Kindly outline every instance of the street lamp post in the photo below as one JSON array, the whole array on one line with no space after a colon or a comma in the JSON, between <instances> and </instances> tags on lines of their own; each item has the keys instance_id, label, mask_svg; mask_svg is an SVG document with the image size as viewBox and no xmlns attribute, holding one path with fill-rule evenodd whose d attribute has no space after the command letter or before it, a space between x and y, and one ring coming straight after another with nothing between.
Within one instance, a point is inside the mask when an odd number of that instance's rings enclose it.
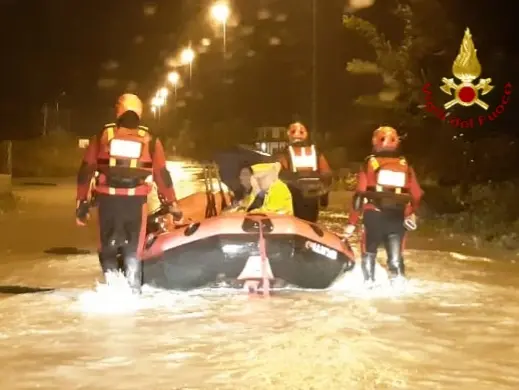
<instances>
[{"instance_id":1,"label":"street lamp post","mask_svg":"<svg viewBox=\"0 0 519 390\"><path fill-rule=\"evenodd\" d=\"M318 53L317 52L317 0L312 0L312 92L311 94L312 130L316 134L318 134L318 95L317 97L318 89L318 74L317 69L318 65L317 58Z\"/></svg>"},{"instance_id":2,"label":"street lamp post","mask_svg":"<svg viewBox=\"0 0 519 390\"><path fill-rule=\"evenodd\" d=\"M60 99L65 96L66 96L66 92L62 91L57 97L55 102L56 110L56 128L59 130L61 130L61 122L60 103Z\"/></svg>"},{"instance_id":3,"label":"street lamp post","mask_svg":"<svg viewBox=\"0 0 519 390\"><path fill-rule=\"evenodd\" d=\"M159 93L164 90L160 90L158 94L152 100L152 110L156 116L160 128L161 114L161 110L163 106L164 106L166 101L164 96L164 93Z\"/></svg>"},{"instance_id":4,"label":"street lamp post","mask_svg":"<svg viewBox=\"0 0 519 390\"><path fill-rule=\"evenodd\" d=\"M227 40L227 23L230 16L231 12L230 6L225 2L221 1L214 4L211 8L211 16L217 23L221 24L222 28L223 36L223 49L224 53L226 52Z\"/></svg>"},{"instance_id":5,"label":"street lamp post","mask_svg":"<svg viewBox=\"0 0 519 390\"><path fill-rule=\"evenodd\" d=\"M192 65L195 58L195 54L194 50L190 47L183 49L180 55L180 60L183 65L187 65L189 66L189 70L190 78L191 80L192 74Z\"/></svg>"},{"instance_id":6,"label":"street lamp post","mask_svg":"<svg viewBox=\"0 0 519 390\"><path fill-rule=\"evenodd\" d=\"M177 71L173 71L168 74L168 80L173 86L174 90L173 121L173 127L176 128L177 116L177 89L181 79L180 75Z\"/></svg>"},{"instance_id":7,"label":"street lamp post","mask_svg":"<svg viewBox=\"0 0 519 390\"><path fill-rule=\"evenodd\" d=\"M174 94L176 98L178 85L180 81L180 74L176 71L174 71L168 74L168 81L173 85L174 89Z\"/></svg>"},{"instance_id":8,"label":"street lamp post","mask_svg":"<svg viewBox=\"0 0 519 390\"><path fill-rule=\"evenodd\" d=\"M157 96L160 99L165 103L166 100L169 95L169 91L167 88L163 87L158 91Z\"/></svg>"}]
</instances>

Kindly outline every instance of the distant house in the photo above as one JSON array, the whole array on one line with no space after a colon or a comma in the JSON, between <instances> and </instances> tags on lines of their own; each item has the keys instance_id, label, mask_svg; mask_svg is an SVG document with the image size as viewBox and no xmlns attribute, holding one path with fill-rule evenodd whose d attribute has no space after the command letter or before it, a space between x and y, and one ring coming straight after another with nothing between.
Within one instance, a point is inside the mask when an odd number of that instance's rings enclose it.
<instances>
[{"instance_id":1,"label":"distant house","mask_svg":"<svg viewBox=\"0 0 519 390\"><path fill-rule=\"evenodd\" d=\"M257 149L270 154L273 154L283 149L287 146L288 142L287 143L286 129L285 127L273 126L268 127L261 127L256 129L256 135L255 146Z\"/></svg>"}]
</instances>

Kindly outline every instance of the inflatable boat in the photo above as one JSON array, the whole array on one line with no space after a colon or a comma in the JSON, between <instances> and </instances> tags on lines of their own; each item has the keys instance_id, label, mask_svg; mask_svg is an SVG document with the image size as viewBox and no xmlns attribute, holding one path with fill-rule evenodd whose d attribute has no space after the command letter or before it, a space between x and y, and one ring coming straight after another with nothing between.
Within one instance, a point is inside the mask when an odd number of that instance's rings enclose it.
<instances>
[{"instance_id":1,"label":"inflatable boat","mask_svg":"<svg viewBox=\"0 0 519 390\"><path fill-rule=\"evenodd\" d=\"M354 255L348 243L317 225L290 216L257 214L229 213L187 225L170 232L161 233L148 240L143 257L143 282L159 288L178 290L187 290L208 286L223 285L238 287L251 280L267 280L276 286L278 282L310 289L326 289L340 276L354 267Z\"/></svg>"}]
</instances>

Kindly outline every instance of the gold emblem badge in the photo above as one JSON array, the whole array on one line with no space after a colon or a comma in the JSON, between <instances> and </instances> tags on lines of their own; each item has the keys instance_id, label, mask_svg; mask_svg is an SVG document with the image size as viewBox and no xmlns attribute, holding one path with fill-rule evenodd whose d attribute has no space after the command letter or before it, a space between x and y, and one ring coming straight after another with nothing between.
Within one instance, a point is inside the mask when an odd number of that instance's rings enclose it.
<instances>
[{"instance_id":1,"label":"gold emblem badge","mask_svg":"<svg viewBox=\"0 0 519 390\"><path fill-rule=\"evenodd\" d=\"M485 95L493 90L494 86L490 85L492 78L480 79L478 85L471 83L480 76L482 71L482 67L478 60L475 48L470 31L467 27L462 41L459 52L452 66L452 74L462 82L457 85L453 78L442 78L443 85L439 88L444 92L452 97L454 92L454 98L443 105L446 110L457 104L467 107L476 104L487 111L489 105L479 98L480 94Z\"/></svg>"}]
</instances>

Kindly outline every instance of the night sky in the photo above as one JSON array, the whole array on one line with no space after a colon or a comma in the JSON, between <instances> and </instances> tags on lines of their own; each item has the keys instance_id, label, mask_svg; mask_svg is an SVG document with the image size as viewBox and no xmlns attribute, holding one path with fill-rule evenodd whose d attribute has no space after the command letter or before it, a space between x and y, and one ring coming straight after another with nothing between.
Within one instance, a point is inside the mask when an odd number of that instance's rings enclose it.
<instances>
[{"instance_id":1,"label":"night sky","mask_svg":"<svg viewBox=\"0 0 519 390\"><path fill-rule=\"evenodd\" d=\"M81 133L97 131L97 127L108 121L113 100L121 93L131 90L137 92L148 102L162 82L167 70L166 61L191 40L196 45L204 36L215 37L205 18L209 2L193 0L174 0L147 2L136 0L90 0L81 2L70 0L0 0L1 38L3 56L0 107L4 120L3 137L17 138L37 133L43 104L54 104L58 98L63 108L74 111L74 131ZM311 58L311 10L309 0L237 0L234 5L240 19L235 27L229 27L229 50L233 56L226 63L222 61L218 40L208 52L197 59L193 73L190 98L185 99L191 116L200 117L202 112L207 121L225 120L217 115L222 109L211 111L224 96L228 96L227 114L241 118L252 127L266 124L285 125L294 118L309 119L311 84L308 69ZM355 56L366 57L366 44L347 35L342 25L343 0L318 1L318 69L319 127L337 131L344 127L353 108L352 101L364 87L345 72L345 63ZM513 4L502 8L478 7L476 3L497 4L506 2L491 2L446 1L448 13L457 26L455 47L459 45L464 28L468 25L472 30L484 70L488 69L496 83L513 82L519 66L517 23ZM398 29L380 0L374 7L359 13L374 22L391 37ZM285 15L287 20L258 20L258 9L269 9L273 15ZM269 36L281 37L280 46L268 44ZM508 114L504 121L511 126L517 120ZM221 87L223 80L231 80L230 88Z\"/></svg>"}]
</instances>

